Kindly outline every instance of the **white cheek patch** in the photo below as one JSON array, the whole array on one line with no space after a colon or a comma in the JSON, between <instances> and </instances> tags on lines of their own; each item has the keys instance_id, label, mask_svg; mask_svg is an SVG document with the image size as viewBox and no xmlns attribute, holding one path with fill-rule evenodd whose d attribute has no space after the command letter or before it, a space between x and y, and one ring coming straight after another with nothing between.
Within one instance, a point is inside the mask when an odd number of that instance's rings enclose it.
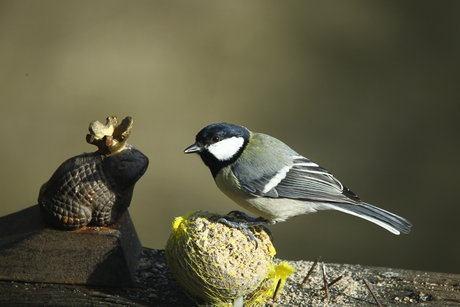
<instances>
[{"instance_id":1,"label":"white cheek patch","mask_svg":"<svg viewBox=\"0 0 460 307\"><path fill-rule=\"evenodd\" d=\"M208 146L208 151L216 158L221 161L226 161L230 159L240 150L244 143L244 139L241 137L232 137L218 142Z\"/></svg>"}]
</instances>

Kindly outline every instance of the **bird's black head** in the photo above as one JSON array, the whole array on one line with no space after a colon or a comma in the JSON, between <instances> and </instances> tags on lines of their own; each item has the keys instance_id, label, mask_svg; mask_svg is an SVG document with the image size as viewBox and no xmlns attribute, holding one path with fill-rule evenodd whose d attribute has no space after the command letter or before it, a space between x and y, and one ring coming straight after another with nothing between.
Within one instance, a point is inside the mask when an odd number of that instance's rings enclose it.
<instances>
[{"instance_id":1,"label":"bird's black head","mask_svg":"<svg viewBox=\"0 0 460 307\"><path fill-rule=\"evenodd\" d=\"M196 135L196 143L185 149L185 153L198 153L204 162L210 169L214 177L215 177L222 168L234 162L242 153L249 141L250 133L245 127L226 123L215 123L204 128Z\"/></svg>"}]
</instances>

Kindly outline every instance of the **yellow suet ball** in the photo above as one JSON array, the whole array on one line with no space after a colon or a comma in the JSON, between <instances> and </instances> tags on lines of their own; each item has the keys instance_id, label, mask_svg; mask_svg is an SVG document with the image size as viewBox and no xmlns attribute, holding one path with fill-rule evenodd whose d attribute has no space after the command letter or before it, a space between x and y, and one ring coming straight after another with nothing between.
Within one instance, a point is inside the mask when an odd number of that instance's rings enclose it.
<instances>
[{"instance_id":1,"label":"yellow suet ball","mask_svg":"<svg viewBox=\"0 0 460 307\"><path fill-rule=\"evenodd\" d=\"M258 245L239 229L231 227L216 221L221 215L200 211L193 211L181 217L177 217L173 222L172 234L168 240L165 251L167 262L176 280L190 297L202 299L204 304L212 304L216 306L233 306L233 300L244 295L244 306L261 306L273 292L279 279L285 280L289 274L281 277L275 273L277 268L273 263L273 258L276 253L268 235L261 226L257 226L248 228L258 241Z\"/></svg>"}]
</instances>

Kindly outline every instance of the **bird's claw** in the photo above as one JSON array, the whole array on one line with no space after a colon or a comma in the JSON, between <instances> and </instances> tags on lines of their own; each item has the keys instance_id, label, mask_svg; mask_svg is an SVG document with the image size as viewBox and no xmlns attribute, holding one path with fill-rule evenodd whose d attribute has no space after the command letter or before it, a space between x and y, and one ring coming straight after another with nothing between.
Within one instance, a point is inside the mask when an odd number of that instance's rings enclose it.
<instances>
[{"instance_id":1,"label":"bird's claw","mask_svg":"<svg viewBox=\"0 0 460 307\"><path fill-rule=\"evenodd\" d=\"M248 227L258 226L262 226L269 236L271 236L271 231L264 225L270 222L262 217L255 218L249 216L243 212L235 210L230 212L227 216L219 217L217 221L230 227L239 229L247 236L254 241L256 245L256 250L258 247L258 241L254 234L248 230ZM245 221L237 221L231 220L227 217L234 217Z\"/></svg>"},{"instance_id":2,"label":"bird's claw","mask_svg":"<svg viewBox=\"0 0 460 307\"><path fill-rule=\"evenodd\" d=\"M254 226L262 226L264 230L269 236L271 239L272 237L272 232L268 227L264 226L271 223L268 220L262 217L258 217L256 218L252 217L241 211L235 210L233 210L226 215L229 216L234 216L239 219L243 219L247 221L249 225L250 222L252 224L247 227Z\"/></svg>"}]
</instances>

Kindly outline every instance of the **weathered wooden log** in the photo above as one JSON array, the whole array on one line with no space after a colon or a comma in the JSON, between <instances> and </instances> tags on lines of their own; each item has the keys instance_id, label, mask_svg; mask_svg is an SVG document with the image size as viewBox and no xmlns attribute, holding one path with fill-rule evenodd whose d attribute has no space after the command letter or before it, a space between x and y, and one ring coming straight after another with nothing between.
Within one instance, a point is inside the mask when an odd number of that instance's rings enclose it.
<instances>
[{"instance_id":1,"label":"weathered wooden log","mask_svg":"<svg viewBox=\"0 0 460 307\"><path fill-rule=\"evenodd\" d=\"M338 282L328 288L329 298L326 298L326 291L322 290L323 286L322 264L318 265L303 288L300 285L313 264L309 261L293 261L289 263L298 271L289 277L285 287L275 302L268 302L266 306L325 306L327 300L330 306L376 306L376 302L365 284L364 279L368 281L381 305L386 306L460 306L460 274L439 273L343 264L326 264L327 279L331 281L342 276ZM163 250L143 248L135 280L135 286L130 288L117 288L64 284L30 283L11 281L0 281L0 306L42 306L46 305L59 306L171 306L183 307L196 306L181 290L167 267Z\"/></svg>"},{"instance_id":2,"label":"weathered wooden log","mask_svg":"<svg viewBox=\"0 0 460 307\"><path fill-rule=\"evenodd\" d=\"M75 231L64 231L49 227L41 218L39 206L35 205L15 213L0 218L0 279L14 281L83 284L118 287L129 286L133 285L139 257L143 249L128 211L124 215L118 222L110 227L84 227Z\"/></svg>"}]
</instances>

